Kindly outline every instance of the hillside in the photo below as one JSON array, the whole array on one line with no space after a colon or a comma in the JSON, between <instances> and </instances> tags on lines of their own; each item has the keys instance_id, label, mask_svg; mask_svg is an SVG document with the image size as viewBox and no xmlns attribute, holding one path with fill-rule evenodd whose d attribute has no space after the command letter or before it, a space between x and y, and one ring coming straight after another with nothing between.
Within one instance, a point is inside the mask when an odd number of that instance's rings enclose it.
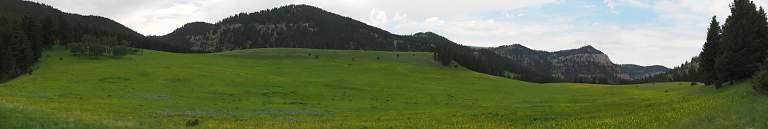
<instances>
[{"instance_id":1,"label":"hillside","mask_svg":"<svg viewBox=\"0 0 768 129\"><path fill-rule=\"evenodd\" d=\"M33 73L34 65L40 58L43 51L53 45L61 45L65 46L72 43L80 42L82 37L88 36L111 37L125 41L129 41L130 46L134 47L158 50L182 52L182 50L177 49L162 41L153 39L149 39L125 26L107 18L96 16L85 16L77 14L66 13L50 6L29 1L15 0L0 0L0 83L14 78L21 74Z\"/></svg>"},{"instance_id":2,"label":"hillside","mask_svg":"<svg viewBox=\"0 0 768 129\"><path fill-rule=\"evenodd\" d=\"M289 5L281 7L250 13L243 13L226 18L214 24L201 22L195 22L187 24L164 36L155 38L171 42L181 47L195 51L208 52L215 52L253 48L307 48L353 50L405 51L432 51L432 45L421 42L414 42L407 36L396 35L386 31L366 24L348 17L329 12L319 8L307 5Z\"/></svg>"},{"instance_id":3,"label":"hillside","mask_svg":"<svg viewBox=\"0 0 768 129\"><path fill-rule=\"evenodd\" d=\"M629 82L669 71L670 69L663 66L643 66L628 64L621 65L613 63L607 55L591 46L586 46L576 49L564 50L552 52L534 50L519 44L503 46L492 48L488 48L498 54L508 58L514 62L519 62L523 67L532 69L538 73L547 73L552 77L570 82L599 83L609 83L613 84Z\"/></svg>"},{"instance_id":4,"label":"hillside","mask_svg":"<svg viewBox=\"0 0 768 129\"><path fill-rule=\"evenodd\" d=\"M672 70L672 69L668 68L664 66L657 65L649 66L642 66L631 64L620 64L619 66L621 70L622 71L627 74L631 77L636 80L639 80L657 75L663 74Z\"/></svg>"},{"instance_id":5,"label":"hillside","mask_svg":"<svg viewBox=\"0 0 768 129\"><path fill-rule=\"evenodd\" d=\"M178 54L146 50L142 54L119 58L92 59L72 57L58 48L45 53L37 71L0 85L0 128L183 128L188 126L195 128L571 128L768 128L765 122L768 112L759 109L768 106L768 97L757 95L746 83L716 91L704 86L691 86L686 83L667 83L615 86L565 83L553 84L536 84L485 75L460 68L443 67L432 61L432 53L297 49L257 49L208 54Z\"/></svg>"},{"instance_id":6,"label":"hillside","mask_svg":"<svg viewBox=\"0 0 768 129\"><path fill-rule=\"evenodd\" d=\"M104 36L115 36L123 40L132 41L134 47L149 49L169 51L181 51L181 49L175 48L168 43L146 38L142 35L131 29L119 23L105 17L88 15L88 16L77 14L63 12L53 7L35 2L19 0L2 0L0 3L0 18L4 18L8 19L10 23L20 22L23 17L29 17L35 20L36 24L40 27L42 27L40 31L46 35L32 40L39 40L48 36L54 40L62 40L64 43L78 41L83 35ZM12 31L10 30L0 29L0 31ZM48 19L51 23L46 23ZM1 33L8 33L6 32L0 32Z\"/></svg>"}]
</instances>

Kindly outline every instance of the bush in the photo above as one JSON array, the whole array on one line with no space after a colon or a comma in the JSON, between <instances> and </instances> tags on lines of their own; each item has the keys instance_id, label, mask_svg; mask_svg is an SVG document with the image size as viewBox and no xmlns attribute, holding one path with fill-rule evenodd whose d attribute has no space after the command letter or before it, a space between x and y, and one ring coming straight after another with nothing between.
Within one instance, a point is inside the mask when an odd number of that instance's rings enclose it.
<instances>
[{"instance_id":1,"label":"bush","mask_svg":"<svg viewBox=\"0 0 768 129\"><path fill-rule=\"evenodd\" d=\"M764 69L759 71L758 71L753 78L753 89L759 92L764 94L768 94L768 70Z\"/></svg>"},{"instance_id":2,"label":"bush","mask_svg":"<svg viewBox=\"0 0 768 129\"><path fill-rule=\"evenodd\" d=\"M126 46L116 46L112 48L112 56L116 57L120 57L128 55L131 51L129 50L130 48Z\"/></svg>"},{"instance_id":3,"label":"bush","mask_svg":"<svg viewBox=\"0 0 768 129\"><path fill-rule=\"evenodd\" d=\"M187 120L185 123L185 125L188 127L192 127L197 126L201 123L200 122L198 119L195 119L191 120Z\"/></svg>"}]
</instances>

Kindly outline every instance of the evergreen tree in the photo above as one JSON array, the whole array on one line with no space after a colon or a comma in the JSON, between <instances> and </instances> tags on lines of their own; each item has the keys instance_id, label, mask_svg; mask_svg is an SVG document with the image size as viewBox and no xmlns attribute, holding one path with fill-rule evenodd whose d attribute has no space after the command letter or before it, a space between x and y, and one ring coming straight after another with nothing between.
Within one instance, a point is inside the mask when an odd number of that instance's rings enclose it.
<instances>
[{"instance_id":1,"label":"evergreen tree","mask_svg":"<svg viewBox=\"0 0 768 129\"><path fill-rule=\"evenodd\" d=\"M720 52L720 56L716 58L715 63L716 72L719 82L730 82L751 77L765 57L766 46L768 46L768 21L766 21L765 13L763 9L758 9L754 3L749 0L735 0L731 7L731 15L727 18L722 31L722 40L717 47Z\"/></svg>"},{"instance_id":2,"label":"evergreen tree","mask_svg":"<svg viewBox=\"0 0 768 129\"><path fill-rule=\"evenodd\" d=\"M56 34L57 31L54 29L56 29L55 25L53 21L53 18L50 14L43 19L41 24L42 36L42 41L43 45L48 46L49 46L53 45L54 39L57 39Z\"/></svg>"},{"instance_id":3,"label":"evergreen tree","mask_svg":"<svg viewBox=\"0 0 768 129\"><path fill-rule=\"evenodd\" d=\"M4 35L0 35L1 36L0 39L0 62L3 62L1 63L0 64L0 80L2 80L12 75L9 75L12 73L13 69L15 66L15 60L12 56L7 46L9 45L4 42Z\"/></svg>"},{"instance_id":4,"label":"evergreen tree","mask_svg":"<svg viewBox=\"0 0 768 129\"><path fill-rule=\"evenodd\" d=\"M29 46L28 47L29 50L24 50L27 51L31 51L32 55L31 54L33 62L38 58L39 58L42 52L43 46L41 37L42 37L40 25L36 20L35 18L27 16L22 17L22 27L26 37L25 38L27 39L28 43L24 43Z\"/></svg>"},{"instance_id":5,"label":"evergreen tree","mask_svg":"<svg viewBox=\"0 0 768 129\"><path fill-rule=\"evenodd\" d=\"M11 36L8 42L10 44L9 46L9 50L11 50L11 54L15 61L15 69L12 74L17 74L22 72L26 72L33 62L34 63L34 52L30 42L28 39L27 35L22 31L17 29Z\"/></svg>"},{"instance_id":6,"label":"evergreen tree","mask_svg":"<svg viewBox=\"0 0 768 129\"><path fill-rule=\"evenodd\" d=\"M704 75L704 83L709 84L713 83L715 79L718 80L715 71L715 62L718 55L718 46L721 39L721 28L718 21L716 20L716 16L713 16L708 31L707 35L707 39L704 45L703 50L700 54L701 62L701 70Z\"/></svg>"},{"instance_id":7,"label":"evergreen tree","mask_svg":"<svg viewBox=\"0 0 768 129\"><path fill-rule=\"evenodd\" d=\"M759 93L768 94L768 63L766 63L761 66L761 70L757 72L753 78L752 82L753 84L753 89L759 92Z\"/></svg>"},{"instance_id":8,"label":"evergreen tree","mask_svg":"<svg viewBox=\"0 0 768 129\"><path fill-rule=\"evenodd\" d=\"M58 21L56 29L56 37L64 42L61 42L66 44L62 44L65 45L67 44L65 43L73 42L75 40L73 35L73 27L67 19L63 16L59 15L57 19L58 19Z\"/></svg>"},{"instance_id":9,"label":"evergreen tree","mask_svg":"<svg viewBox=\"0 0 768 129\"><path fill-rule=\"evenodd\" d=\"M9 24L11 23L4 17L0 16L0 40L6 40L11 31L11 26Z\"/></svg>"}]
</instances>

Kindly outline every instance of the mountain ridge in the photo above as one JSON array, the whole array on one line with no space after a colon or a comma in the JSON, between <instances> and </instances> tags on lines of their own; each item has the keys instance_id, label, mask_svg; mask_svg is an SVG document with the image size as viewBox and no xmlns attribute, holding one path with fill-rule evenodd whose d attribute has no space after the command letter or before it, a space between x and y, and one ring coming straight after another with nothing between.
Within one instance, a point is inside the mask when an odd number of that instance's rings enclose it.
<instances>
[{"instance_id":1,"label":"mountain ridge","mask_svg":"<svg viewBox=\"0 0 768 129\"><path fill-rule=\"evenodd\" d=\"M336 49L357 50L404 51L431 51L431 46L423 43L413 42L408 35L396 35L384 30L364 23L345 16L339 15L313 6L301 4L302 5L290 5L249 13L242 13L228 17L216 23L209 23L195 22L186 24L173 32L156 38L174 43L178 46L190 49L195 51L214 52L254 48L273 48L277 47L298 48Z\"/></svg>"},{"instance_id":2,"label":"mountain ridge","mask_svg":"<svg viewBox=\"0 0 768 129\"><path fill-rule=\"evenodd\" d=\"M556 78L563 79L567 81L595 83L618 83L637 80L669 71L669 68L660 65L648 66L642 66L631 64L616 64L611 61L608 55L590 45L583 46L576 49L569 49L550 52L539 50L535 50L519 44L514 44L491 48L495 52L510 59L514 62L518 62L525 67L531 68L538 72L549 73Z\"/></svg>"}]
</instances>

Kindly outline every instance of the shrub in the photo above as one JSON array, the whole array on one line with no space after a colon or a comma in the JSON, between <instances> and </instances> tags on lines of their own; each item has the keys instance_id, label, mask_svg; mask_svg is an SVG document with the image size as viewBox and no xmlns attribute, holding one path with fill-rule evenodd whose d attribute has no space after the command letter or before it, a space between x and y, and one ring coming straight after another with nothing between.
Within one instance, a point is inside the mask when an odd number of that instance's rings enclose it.
<instances>
[{"instance_id":1,"label":"shrub","mask_svg":"<svg viewBox=\"0 0 768 129\"><path fill-rule=\"evenodd\" d=\"M759 71L754 75L753 80L753 89L759 92L764 94L768 94L768 69L767 71L764 67L763 69Z\"/></svg>"},{"instance_id":2,"label":"shrub","mask_svg":"<svg viewBox=\"0 0 768 129\"><path fill-rule=\"evenodd\" d=\"M191 120L187 120L185 123L186 126L188 127L192 127L196 126L200 124L200 121L198 119L195 119Z\"/></svg>"},{"instance_id":3,"label":"shrub","mask_svg":"<svg viewBox=\"0 0 768 129\"><path fill-rule=\"evenodd\" d=\"M114 46L112 52L112 56L116 57L120 57L128 55L131 51L129 50L130 48L126 46Z\"/></svg>"}]
</instances>

